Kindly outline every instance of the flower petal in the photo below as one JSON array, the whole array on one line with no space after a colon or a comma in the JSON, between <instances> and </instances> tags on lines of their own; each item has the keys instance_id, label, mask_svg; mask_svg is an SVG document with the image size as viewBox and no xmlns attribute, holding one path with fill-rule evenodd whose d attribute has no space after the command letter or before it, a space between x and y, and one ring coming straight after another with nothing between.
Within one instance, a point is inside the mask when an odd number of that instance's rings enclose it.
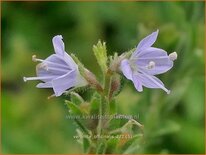
<instances>
[{"instance_id":1,"label":"flower petal","mask_svg":"<svg viewBox=\"0 0 206 155\"><path fill-rule=\"evenodd\" d=\"M169 70L173 67L173 62L169 57L167 54L167 52L161 49L157 48L150 47L150 48L145 49L144 52L140 53L136 59L135 58L136 62L135 62L138 67L136 68L141 68L142 70L148 74L154 75L161 74ZM149 68L147 67L150 62L154 62L155 66L153 68Z\"/></svg>"},{"instance_id":2,"label":"flower petal","mask_svg":"<svg viewBox=\"0 0 206 155\"><path fill-rule=\"evenodd\" d=\"M51 81L51 80L56 78L67 73L69 70L67 72L59 70L59 68L49 68L46 66L45 68L44 65L45 64L41 63L37 65L36 69L37 75L37 77L42 78L42 81L46 82ZM45 79L44 77L49 77Z\"/></svg>"},{"instance_id":3,"label":"flower petal","mask_svg":"<svg viewBox=\"0 0 206 155\"><path fill-rule=\"evenodd\" d=\"M54 90L56 96L60 96L64 91L70 88L75 86L76 82L76 70L73 70L69 72L68 73L53 80L52 81L53 90Z\"/></svg>"},{"instance_id":4,"label":"flower petal","mask_svg":"<svg viewBox=\"0 0 206 155\"><path fill-rule=\"evenodd\" d=\"M143 90L142 84L138 76L136 75L134 75L132 76L133 80L132 80L135 87L137 91L142 92Z\"/></svg>"},{"instance_id":5,"label":"flower petal","mask_svg":"<svg viewBox=\"0 0 206 155\"><path fill-rule=\"evenodd\" d=\"M70 55L65 52L64 57L64 61L71 67L69 68L76 69L78 66L77 65Z\"/></svg>"},{"instance_id":6,"label":"flower petal","mask_svg":"<svg viewBox=\"0 0 206 155\"><path fill-rule=\"evenodd\" d=\"M127 79L132 80L132 72L128 59L125 59L121 61L120 68L124 75Z\"/></svg>"},{"instance_id":7,"label":"flower petal","mask_svg":"<svg viewBox=\"0 0 206 155\"><path fill-rule=\"evenodd\" d=\"M169 95L170 91L171 90L166 89L164 86L163 82L156 77L154 76L143 73L139 73L136 75L141 82L143 86L147 87L148 88L160 88L167 92Z\"/></svg>"},{"instance_id":8,"label":"flower petal","mask_svg":"<svg viewBox=\"0 0 206 155\"><path fill-rule=\"evenodd\" d=\"M79 69L76 73L76 81L75 86L78 87L86 86L88 83L84 77L80 74Z\"/></svg>"},{"instance_id":9,"label":"flower petal","mask_svg":"<svg viewBox=\"0 0 206 155\"><path fill-rule=\"evenodd\" d=\"M158 35L159 30L158 30L154 32L149 35L148 36L141 40L136 49L132 55L132 57L135 57L137 55L143 50L147 48L152 46L156 40Z\"/></svg>"},{"instance_id":10,"label":"flower petal","mask_svg":"<svg viewBox=\"0 0 206 155\"><path fill-rule=\"evenodd\" d=\"M62 42L63 37L60 35L58 35L54 37L53 38L52 40L55 52L57 55L58 56L61 58L63 58L63 59L67 64L68 66L69 64L70 68L74 69L75 68L76 70L77 66L76 63L74 61L71 57L71 56L66 53L65 50L65 46L63 40Z\"/></svg>"},{"instance_id":11,"label":"flower petal","mask_svg":"<svg viewBox=\"0 0 206 155\"><path fill-rule=\"evenodd\" d=\"M67 69L71 69L73 68L69 66L65 60L65 59L56 54L52 54L52 55L47 58L46 58L44 62L50 66L48 67L57 67Z\"/></svg>"},{"instance_id":12,"label":"flower petal","mask_svg":"<svg viewBox=\"0 0 206 155\"><path fill-rule=\"evenodd\" d=\"M35 86L38 88L52 88L52 83L51 82L47 82L45 83L40 83Z\"/></svg>"},{"instance_id":13,"label":"flower petal","mask_svg":"<svg viewBox=\"0 0 206 155\"><path fill-rule=\"evenodd\" d=\"M65 46L63 40L62 42L63 37L60 35L58 35L54 37L53 38L52 40L54 48L56 54L63 56L65 51Z\"/></svg>"}]
</instances>

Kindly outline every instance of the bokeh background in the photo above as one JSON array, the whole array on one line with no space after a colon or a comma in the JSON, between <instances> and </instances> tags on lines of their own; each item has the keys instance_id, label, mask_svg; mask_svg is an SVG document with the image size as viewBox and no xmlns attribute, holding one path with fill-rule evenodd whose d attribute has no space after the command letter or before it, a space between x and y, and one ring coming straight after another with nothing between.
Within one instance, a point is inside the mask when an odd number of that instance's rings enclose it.
<instances>
[{"instance_id":1,"label":"bokeh background","mask_svg":"<svg viewBox=\"0 0 206 155\"><path fill-rule=\"evenodd\" d=\"M46 97L52 94L52 90L48 89L39 89L35 88L37 81L23 83L22 76L35 76L35 63L31 61L31 57L34 53L40 58L45 58L54 52L51 40L53 36L59 34L63 35L67 52L74 52L86 66L100 77L101 74L92 51L92 46L100 39L106 41L109 55L115 52L121 53L135 47L140 40L144 37L157 29L160 30L159 37L154 46L165 49L169 53L176 51L178 54L178 58L173 68L168 72L163 75L158 76L165 84L167 88L171 89L171 94L169 95L159 89L146 89L141 93L136 92L134 87L129 81L125 83L123 90L117 98L118 102L118 112L128 115L139 115L139 120L145 127L145 143L139 153L204 153L204 101L205 87L204 54L205 33L204 26L204 2L1 2L2 12L1 18L2 26L1 34L2 44L2 82L2 96L1 100L2 112L2 145L3 153L81 153L82 151L79 145L73 137L76 134L75 129L76 127L72 120L66 120L67 110L64 104L65 96L48 100Z\"/></svg>"}]
</instances>

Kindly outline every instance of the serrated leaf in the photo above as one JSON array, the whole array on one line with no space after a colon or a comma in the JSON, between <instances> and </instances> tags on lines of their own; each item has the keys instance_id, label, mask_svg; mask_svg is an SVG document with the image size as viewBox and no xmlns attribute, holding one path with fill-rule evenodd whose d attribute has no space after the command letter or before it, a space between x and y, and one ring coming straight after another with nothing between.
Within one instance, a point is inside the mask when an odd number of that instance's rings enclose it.
<instances>
[{"instance_id":1,"label":"serrated leaf","mask_svg":"<svg viewBox=\"0 0 206 155\"><path fill-rule=\"evenodd\" d=\"M101 69L104 74L107 70L107 55L106 44L105 42L101 43L101 41L98 41L97 45L94 45L93 47L93 51L98 63L101 68Z\"/></svg>"},{"instance_id":2,"label":"serrated leaf","mask_svg":"<svg viewBox=\"0 0 206 155\"><path fill-rule=\"evenodd\" d=\"M73 92L72 91L70 96L71 98L71 102L72 102L78 105L84 102L83 98L77 93Z\"/></svg>"}]
</instances>

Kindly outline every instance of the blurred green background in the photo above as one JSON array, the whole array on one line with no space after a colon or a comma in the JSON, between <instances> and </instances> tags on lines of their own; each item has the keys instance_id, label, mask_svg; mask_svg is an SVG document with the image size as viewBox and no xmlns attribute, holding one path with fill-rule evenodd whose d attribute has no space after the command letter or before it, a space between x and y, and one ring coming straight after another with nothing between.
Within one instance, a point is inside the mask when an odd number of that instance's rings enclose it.
<instances>
[{"instance_id":1,"label":"blurred green background","mask_svg":"<svg viewBox=\"0 0 206 155\"><path fill-rule=\"evenodd\" d=\"M2 95L2 139L3 153L81 153L82 151L79 145L74 138L76 125L72 121L65 118L67 114L67 110L64 104L64 96L48 100L46 97L52 94L52 90L48 89L40 89L34 88L38 81L23 83L22 76L35 76L35 63L31 61L31 57L34 53L40 58L45 58L54 52L51 40L53 36L59 34L63 35L67 52L74 52L86 66L93 71L100 77L101 75L94 56L92 52L92 45L97 43L99 39L106 41L109 54L116 52L121 53L136 46L139 41L144 37L157 29L160 30L159 36L154 46L165 49L169 53L176 51L178 54L178 58L173 68L168 72L163 75L158 76L165 84L167 88L171 89L171 94L169 95L159 89L146 89L141 93L136 92L134 87L131 82L125 82L125 86L120 94L117 98L118 102L118 111L126 115L134 114L139 116L139 120L145 127L145 143L139 153L204 153L204 112L204 96L205 92L204 87L205 83L204 76L204 46L205 40L204 36L205 32L204 27L204 2L1 2L2 8L2 16L1 20L2 24Z\"/></svg>"}]
</instances>

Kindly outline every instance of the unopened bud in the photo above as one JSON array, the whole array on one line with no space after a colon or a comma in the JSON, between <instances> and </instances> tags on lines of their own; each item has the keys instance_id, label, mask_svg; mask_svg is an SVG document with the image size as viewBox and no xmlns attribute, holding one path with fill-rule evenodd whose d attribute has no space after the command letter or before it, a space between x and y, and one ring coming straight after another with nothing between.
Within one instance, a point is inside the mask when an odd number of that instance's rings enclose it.
<instances>
[{"instance_id":1,"label":"unopened bud","mask_svg":"<svg viewBox=\"0 0 206 155\"><path fill-rule=\"evenodd\" d=\"M120 89L121 85L121 83L119 75L114 75L112 79L109 93L109 98L112 98L113 95L118 93Z\"/></svg>"},{"instance_id":2,"label":"unopened bud","mask_svg":"<svg viewBox=\"0 0 206 155\"><path fill-rule=\"evenodd\" d=\"M83 76L85 78L89 85L95 88L99 91L103 91L103 89L99 82L97 81L96 77L93 73L86 69L84 69Z\"/></svg>"}]
</instances>

